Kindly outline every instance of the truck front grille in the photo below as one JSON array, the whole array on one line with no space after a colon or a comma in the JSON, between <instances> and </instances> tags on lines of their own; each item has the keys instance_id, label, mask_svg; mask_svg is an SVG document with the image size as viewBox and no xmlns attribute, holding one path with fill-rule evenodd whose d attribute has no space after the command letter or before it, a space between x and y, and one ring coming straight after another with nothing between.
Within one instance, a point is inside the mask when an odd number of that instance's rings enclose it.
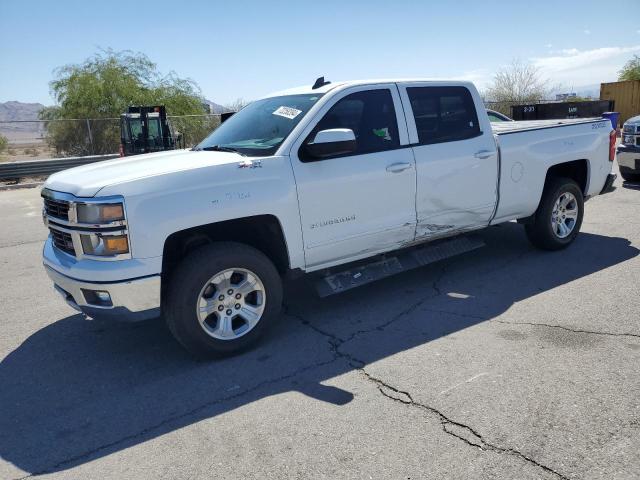
<instances>
[{"instance_id":1,"label":"truck front grille","mask_svg":"<svg viewBox=\"0 0 640 480\"><path fill-rule=\"evenodd\" d=\"M72 238L70 234L53 228L49 228L50 232L52 236L53 243L58 249L62 250L67 253L75 256L75 252L73 243Z\"/></svg>"},{"instance_id":2,"label":"truck front grille","mask_svg":"<svg viewBox=\"0 0 640 480\"><path fill-rule=\"evenodd\" d=\"M623 126L623 133L626 134L640 134L640 125L632 124L626 124L624 125Z\"/></svg>"},{"instance_id":3,"label":"truck front grille","mask_svg":"<svg viewBox=\"0 0 640 480\"><path fill-rule=\"evenodd\" d=\"M64 201L50 199L48 198L44 198L44 206L46 214L53 217L65 220L68 220L69 203Z\"/></svg>"}]
</instances>

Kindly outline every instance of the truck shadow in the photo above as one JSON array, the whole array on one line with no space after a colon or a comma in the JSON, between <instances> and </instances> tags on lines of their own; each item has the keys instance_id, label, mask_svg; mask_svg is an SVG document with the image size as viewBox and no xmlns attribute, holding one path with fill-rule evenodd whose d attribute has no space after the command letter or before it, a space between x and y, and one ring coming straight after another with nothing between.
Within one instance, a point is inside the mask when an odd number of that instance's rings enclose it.
<instances>
[{"instance_id":1,"label":"truck shadow","mask_svg":"<svg viewBox=\"0 0 640 480\"><path fill-rule=\"evenodd\" d=\"M210 362L196 362L178 346L160 321L128 325L87 321L77 314L54 322L30 336L0 363L0 457L27 472L40 473L64 470L128 448L205 419L209 419L276 394L294 390L338 407L352 400L354 394L322 383L361 366L415 347L499 316L515 303L595 273L635 257L640 252L625 239L582 233L568 251L550 253L532 250L519 226L509 224L482 232L487 248L325 299L318 299L309 287L298 282L287 286L287 313L256 349L236 357ZM400 333L410 323L417 328ZM336 353L335 344L344 352L349 356Z\"/></svg>"}]
</instances>

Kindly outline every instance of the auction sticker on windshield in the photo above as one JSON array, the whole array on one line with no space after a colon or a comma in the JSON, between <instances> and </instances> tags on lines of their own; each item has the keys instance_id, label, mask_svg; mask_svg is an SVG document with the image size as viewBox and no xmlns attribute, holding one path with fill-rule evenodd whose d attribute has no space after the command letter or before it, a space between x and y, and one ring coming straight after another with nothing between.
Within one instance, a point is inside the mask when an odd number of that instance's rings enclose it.
<instances>
[{"instance_id":1,"label":"auction sticker on windshield","mask_svg":"<svg viewBox=\"0 0 640 480\"><path fill-rule=\"evenodd\" d=\"M289 119L293 119L301 113L302 113L302 111L291 107L281 106L272 113L276 115L284 117Z\"/></svg>"}]
</instances>

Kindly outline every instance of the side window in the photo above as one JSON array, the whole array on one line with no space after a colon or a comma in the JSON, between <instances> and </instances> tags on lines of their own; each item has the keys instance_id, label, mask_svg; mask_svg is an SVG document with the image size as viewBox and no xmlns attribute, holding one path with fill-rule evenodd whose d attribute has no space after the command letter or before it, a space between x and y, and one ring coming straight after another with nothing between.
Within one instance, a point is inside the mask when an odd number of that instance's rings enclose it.
<instances>
[{"instance_id":1,"label":"side window","mask_svg":"<svg viewBox=\"0 0 640 480\"><path fill-rule=\"evenodd\" d=\"M142 129L141 122L139 118L131 118L129 124L130 122L131 137L132 135L133 140L139 140L142 134Z\"/></svg>"},{"instance_id":2,"label":"side window","mask_svg":"<svg viewBox=\"0 0 640 480\"><path fill-rule=\"evenodd\" d=\"M121 118L121 130L125 142L129 142L130 140L129 129L127 124L124 118Z\"/></svg>"},{"instance_id":3,"label":"side window","mask_svg":"<svg viewBox=\"0 0 640 480\"><path fill-rule=\"evenodd\" d=\"M306 141L312 141L318 131L336 128L347 128L353 130L356 138L356 151L349 155L358 155L383 151L400 147L397 120L392 95L388 89L378 89L353 93L339 100L325 115L318 123L309 136Z\"/></svg>"},{"instance_id":4,"label":"side window","mask_svg":"<svg viewBox=\"0 0 640 480\"><path fill-rule=\"evenodd\" d=\"M148 140L150 145L158 147L162 145L162 137L160 133L160 123L159 118L148 118Z\"/></svg>"},{"instance_id":5,"label":"side window","mask_svg":"<svg viewBox=\"0 0 640 480\"><path fill-rule=\"evenodd\" d=\"M476 112L471 94L465 87L408 87L407 91L413 112L420 144L430 144L467 139L480 135L480 130Z\"/></svg>"}]
</instances>

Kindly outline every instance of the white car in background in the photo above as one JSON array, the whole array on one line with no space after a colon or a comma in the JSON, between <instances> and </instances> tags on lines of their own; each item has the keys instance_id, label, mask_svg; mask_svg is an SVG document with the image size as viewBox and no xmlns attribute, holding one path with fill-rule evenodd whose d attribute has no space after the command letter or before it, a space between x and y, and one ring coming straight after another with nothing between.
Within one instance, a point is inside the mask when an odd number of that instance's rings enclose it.
<instances>
[{"instance_id":1,"label":"white car in background","mask_svg":"<svg viewBox=\"0 0 640 480\"><path fill-rule=\"evenodd\" d=\"M487 114L489 118L490 122L503 122L505 121L510 122L514 121L514 120L507 116L501 113L494 110L488 109L487 110Z\"/></svg>"}]
</instances>

